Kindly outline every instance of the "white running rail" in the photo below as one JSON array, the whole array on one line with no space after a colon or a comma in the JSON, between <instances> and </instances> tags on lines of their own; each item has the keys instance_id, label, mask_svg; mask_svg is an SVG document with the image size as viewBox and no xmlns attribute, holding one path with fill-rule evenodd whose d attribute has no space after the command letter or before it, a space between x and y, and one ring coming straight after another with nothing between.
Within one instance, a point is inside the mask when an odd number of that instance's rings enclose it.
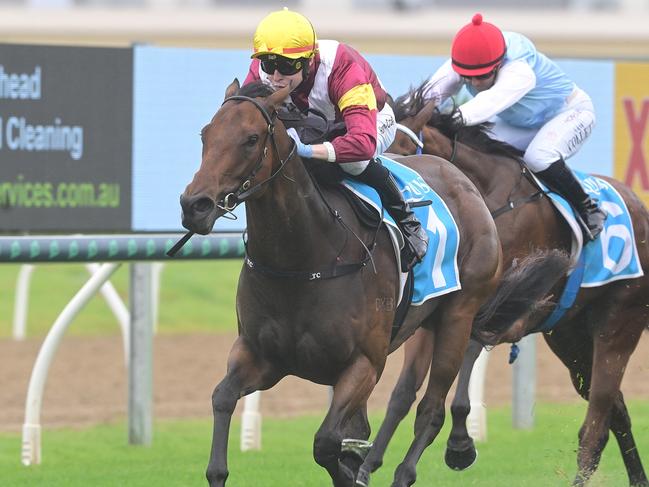
<instances>
[{"instance_id":1,"label":"white running rail","mask_svg":"<svg viewBox=\"0 0 649 487\"><path fill-rule=\"evenodd\" d=\"M17 280L16 289L12 334L14 339L18 341L24 340L26 336L27 322L29 299L29 294L32 276L36 266L32 264L23 264L20 269ZM101 287L100 291L117 320L120 326L123 340L125 355L125 364L128 360L129 344L129 333L128 333L130 318L128 309L110 281L108 281ZM91 275L99 269L100 265L97 263L87 263L86 268Z\"/></svg>"},{"instance_id":2,"label":"white running rail","mask_svg":"<svg viewBox=\"0 0 649 487\"><path fill-rule=\"evenodd\" d=\"M40 349L33 368L29 384L25 409L25 420L23 426L21 462L26 466L41 463L41 433L40 416L44 386L51 362L65 332L74 318L110 277L120 266L121 262L103 263L99 268L90 278L66 306L56 320L47 335Z\"/></svg>"},{"instance_id":3,"label":"white running rail","mask_svg":"<svg viewBox=\"0 0 649 487\"><path fill-rule=\"evenodd\" d=\"M12 334L14 339L18 341L24 340L26 336L26 325L29 295L29 288L31 280L31 276L35 268L34 264L25 264L20 267L17 281L16 288Z\"/></svg>"},{"instance_id":4,"label":"white running rail","mask_svg":"<svg viewBox=\"0 0 649 487\"><path fill-rule=\"evenodd\" d=\"M244 397L244 408L242 416L240 447L241 451L261 450L261 415L259 406L261 397L261 391L256 391Z\"/></svg>"},{"instance_id":5,"label":"white running rail","mask_svg":"<svg viewBox=\"0 0 649 487\"><path fill-rule=\"evenodd\" d=\"M470 412L467 418L467 429L470 436L476 441L486 442L487 438L487 411L484 396L484 387L489 356L489 352L483 349L476 361L474 365L469 383Z\"/></svg>"}]
</instances>

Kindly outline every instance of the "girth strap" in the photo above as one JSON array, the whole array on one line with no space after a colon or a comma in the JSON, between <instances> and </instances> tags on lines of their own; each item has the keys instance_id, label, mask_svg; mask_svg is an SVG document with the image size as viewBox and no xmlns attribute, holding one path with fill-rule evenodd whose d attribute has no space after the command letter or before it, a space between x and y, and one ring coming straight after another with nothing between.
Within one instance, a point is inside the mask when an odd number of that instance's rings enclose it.
<instances>
[{"instance_id":1,"label":"girth strap","mask_svg":"<svg viewBox=\"0 0 649 487\"><path fill-rule=\"evenodd\" d=\"M542 198L544 194L543 190L526 197L514 200L509 200L507 204L491 212L492 218L496 218L501 215L507 212L524 205L538 200Z\"/></svg>"},{"instance_id":2,"label":"girth strap","mask_svg":"<svg viewBox=\"0 0 649 487\"><path fill-rule=\"evenodd\" d=\"M541 188L535 178L531 176L529 169L524 164L522 161L518 160L521 170L521 175L527 179L538 191L528 196L514 200L508 199L507 203L501 207L491 212L492 218L496 218L505 213L528 203L531 203L540 199L545 195L545 191ZM520 184L520 179L517 186L517 188Z\"/></svg>"},{"instance_id":3,"label":"girth strap","mask_svg":"<svg viewBox=\"0 0 649 487\"><path fill-rule=\"evenodd\" d=\"M370 260L368 256L362 261L357 263L351 264L336 265L331 269L315 271L297 271L279 270L264 266L253 261L246 252L244 259L246 265L251 269L268 277L275 278L287 278L304 280L309 281L315 281L335 278L356 272L367 265Z\"/></svg>"}]
</instances>

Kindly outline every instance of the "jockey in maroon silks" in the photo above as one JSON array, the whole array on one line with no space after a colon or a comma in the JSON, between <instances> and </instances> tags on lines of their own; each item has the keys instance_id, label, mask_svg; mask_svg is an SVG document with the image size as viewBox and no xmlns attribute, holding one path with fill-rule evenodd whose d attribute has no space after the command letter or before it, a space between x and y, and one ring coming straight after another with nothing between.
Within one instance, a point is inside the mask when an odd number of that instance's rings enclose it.
<instances>
[{"instance_id":1,"label":"jockey in maroon silks","mask_svg":"<svg viewBox=\"0 0 649 487\"><path fill-rule=\"evenodd\" d=\"M326 116L329 122L345 121L346 133L319 144L303 144L294 128L287 131L295 141L298 154L303 157L323 160L338 164L343 171L356 179L373 187L378 193L384 206L402 231L406 242L401 252L402 271L407 271L424 257L428 244L427 234L405 200L392 175L375 157L385 151L395 139L396 123L392 109L386 102L387 94L369 63L355 50L348 45L332 40L317 40L315 31L310 21L298 13L286 9L269 14L260 22L255 32L253 60L243 85L260 80L276 89L291 86L290 102L303 112L313 108Z\"/></svg>"}]
</instances>

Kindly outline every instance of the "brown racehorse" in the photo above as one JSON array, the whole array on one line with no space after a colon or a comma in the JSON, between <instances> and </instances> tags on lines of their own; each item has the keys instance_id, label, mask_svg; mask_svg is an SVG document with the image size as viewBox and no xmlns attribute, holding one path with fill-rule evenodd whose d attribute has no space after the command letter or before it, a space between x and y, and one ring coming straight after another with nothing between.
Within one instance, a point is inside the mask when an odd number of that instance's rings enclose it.
<instances>
[{"instance_id":1,"label":"brown racehorse","mask_svg":"<svg viewBox=\"0 0 649 487\"><path fill-rule=\"evenodd\" d=\"M588 401L587 415L579 432L578 469L573 485L583 485L596 470L611 430L618 441L631 486L649 486L631 431L631 423L620 387L625 368L649 319L649 276L617 281L595 288L581 288L574 305L551 331L543 334L546 342L568 369L576 392ZM450 161L466 174L482 194L495 220L502 243L505 267L528 253L531 248L570 250L571 238L569 229L550 202L531 181L516 149L488 138L488 125L473 127L457 127L450 116L440 115L433 102L424 103L421 87L396 100L395 111L398 122L422 137L424 153L437 155ZM434 353L426 329L420 329L405 345L404 367L391 397L386 417L362 470L373 471L379 468L386 447L400 420L406 415L429 368ZM451 407L453 426L447 445L446 462L452 468L460 470L472 464L476 457L475 446L466 429L466 419L470 410L468 383L473 365L481 350L481 345L472 340L461 369L455 398ZM611 178L603 178L614 186L625 200L633 222L635 237L643 269L649 270L649 213L629 188ZM532 331L544 317L541 313L535 320L519 323L503 335L489 338L489 343L515 342ZM399 154L413 154L418 147L405 133L399 133L390 151ZM560 283L553 293L559 294L564 283Z\"/></svg>"},{"instance_id":2,"label":"brown racehorse","mask_svg":"<svg viewBox=\"0 0 649 487\"><path fill-rule=\"evenodd\" d=\"M274 92L260 83L240 88L236 80L228 87L223 105L201 132L203 146L201 166L181 197L184 227L201 235L210 232L216 220L245 200L247 224L247 256L240 275L236 301L239 336L230 352L226 377L216 386L212 398L214 421L212 448L206 475L211 486L223 486L228 476L227 445L231 416L238 399L252 392L269 388L289 374L334 387L330 408L314 439L314 459L328 471L335 487L353 486L362 459L344 450L343 439L367 440L370 433L365 404L382 372L387 356L420 326L426 327L435 338L430 380L417 417L418 431L407 455L395 475L394 486L406 486L414 483L416 462L443 426L445 397L459 369L478 309L488 310L505 293L509 302L520 303L512 318L530 308L526 296L543 296L568 264L565 254L546 253L501 276L501 249L493 219L474 185L455 167L434 156L413 156L401 161L417 170L446 202L460 229L458 263L462 289L410 308L397 335L390 341L399 289L399 275L394 249L384 226L369 227L361 223L340 189L318 185L295 152L295 146L275 113L289 93L287 88Z\"/></svg>"}]
</instances>

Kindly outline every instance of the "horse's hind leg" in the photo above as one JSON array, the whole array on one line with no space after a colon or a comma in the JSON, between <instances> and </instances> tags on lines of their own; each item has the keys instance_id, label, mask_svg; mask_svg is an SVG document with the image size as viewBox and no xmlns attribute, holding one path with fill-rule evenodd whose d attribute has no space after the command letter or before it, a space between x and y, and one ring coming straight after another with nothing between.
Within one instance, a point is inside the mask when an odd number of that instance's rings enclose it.
<instances>
[{"instance_id":1,"label":"horse's hind leg","mask_svg":"<svg viewBox=\"0 0 649 487\"><path fill-rule=\"evenodd\" d=\"M634 307L627 306L626 311L621 311L619 307L606 309L593 309L589 316L600 316L600 326L595 326L594 337L587 331L586 321L583 317L544 335L548 344L569 370L574 388L588 403L587 415L579 432L578 469L573 485L584 486L597 468L609 435L609 429L614 432L621 450L631 485L646 486L646 477L636 450L631 431L631 424L619 390L622 378L630 356L638 342L644 322L644 306ZM613 300L606 300L603 305Z\"/></svg>"},{"instance_id":2,"label":"horse's hind leg","mask_svg":"<svg viewBox=\"0 0 649 487\"><path fill-rule=\"evenodd\" d=\"M477 456L475 445L467 430L466 422L470 411L469 383L474 365L483 348L477 341L471 339L465 353L461 368L459 373L456 391L451 407L452 427L447 444L445 459L446 464L453 470L464 470L473 464Z\"/></svg>"},{"instance_id":3,"label":"horse's hind leg","mask_svg":"<svg viewBox=\"0 0 649 487\"><path fill-rule=\"evenodd\" d=\"M634 487L649 487L649 483L640 458L631 429L631 421L621 391L614 404L611 419L611 424L610 428L617 440L622 456L629 478L630 485Z\"/></svg>"},{"instance_id":4,"label":"horse's hind leg","mask_svg":"<svg viewBox=\"0 0 649 487\"><path fill-rule=\"evenodd\" d=\"M645 324L644 306L629 306L626 302L623 310L621 306L612 307L607 310L605 326L595 328L591 381L587 414L580 432L578 459L578 471L574 484L583 485L592 475L597 468L607 441L614 413L614 404L619 395L620 385L631 354L635 349ZM628 473L631 481L632 471ZM630 420L628 424L630 430Z\"/></svg>"},{"instance_id":5,"label":"horse's hind leg","mask_svg":"<svg viewBox=\"0 0 649 487\"><path fill-rule=\"evenodd\" d=\"M369 478L369 474L377 470L382 464L384 455L388 444L399 424L407 414L416 398L416 394L425 379L431 364L433 345L433 333L423 328L419 328L416 332L404 345L404 360L403 367L395 387L391 395L385 418L373 443L371 450L360 469L357 485L367 485L367 481L361 479Z\"/></svg>"},{"instance_id":6,"label":"horse's hind leg","mask_svg":"<svg viewBox=\"0 0 649 487\"><path fill-rule=\"evenodd\" d=\"M435 330L434 348L430 374L426 391L417 409L414 429L415 437L404 459L396 470L392 487L406 487L412 485L416 479L416 465L424 451L434 440L438 434L444 422L445 416L445 401L449 390L459 370L464 352L467 346L474 314L478 306L477 300L463 299L458 295L454 295L450 304L443 312L443 316Z\"/></svg>"},{"instance_id":7,"label":"horse's hind leg","mask_svg":"<svg viewBox=\"0 0 649 487\"><path fill-rule=\"evenodd\" d=\"M255 358L243 339L239 337L233 346L228 361L228 368L226 376L216 387L212 396L212 403L214 419L212 445L206 476L211 487L223 487L228 477L227 458L228 437L232 413L239 398L254 391L270 387L276 383L281 377L267 364L262 363Z\"/></svg>"},{"instance_id":8,"label":"horse's hind leg","mask_svg":"<svg viewBox=\"0 0 649 487\"><path fill-rule=\"evenodd\" d=\"M350 487L354 485L356 473L341 458L341 444L345 434L351 430L365 436L360 440L366 440L369 436L369 424L365 423L367 427L363 432L362 417L358 416L359 412L363 412L368 398L376 383L377 377L377 370L370 360L365 356L359 356L343 373L335 385L331 404L328 412L314 439L314 458L318 464L325 468L331 477L335 487Z\"/></svg>"}]
</instances>

